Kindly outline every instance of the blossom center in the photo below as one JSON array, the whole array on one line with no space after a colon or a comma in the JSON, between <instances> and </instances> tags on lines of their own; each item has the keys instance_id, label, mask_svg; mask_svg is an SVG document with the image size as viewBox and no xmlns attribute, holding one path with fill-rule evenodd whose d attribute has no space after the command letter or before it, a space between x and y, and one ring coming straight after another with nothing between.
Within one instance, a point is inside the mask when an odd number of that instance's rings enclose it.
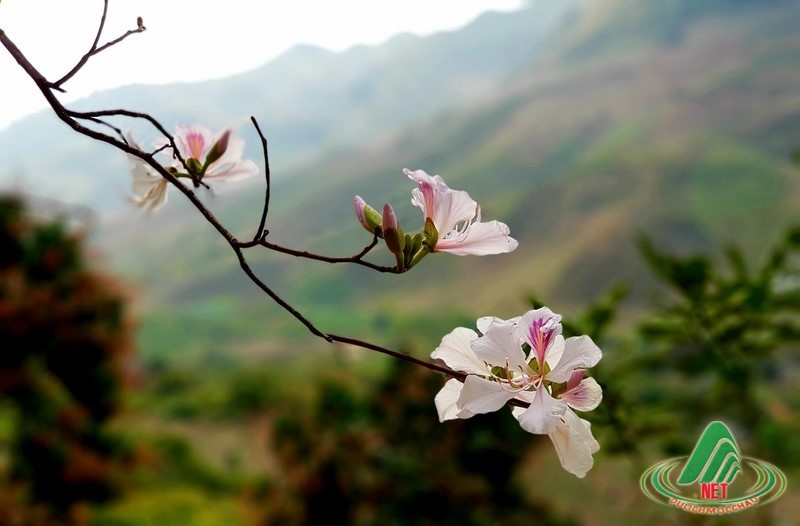
<instances>
[{"instance_id":1,"label":"blossom center","mask_svg":"<svg viewBox=\"0 0 800 526\"><path fill-rule=\"evenodd\" d=\"M522 366L518 366L518 371L513 371L507 359L504 367L496 366L490 367L490 373L492 376L492 380L498 382L504 390L512 392L517 392L529 389L536 386L536 382L540 375L529 375L523 370Z\"/></svg>"},{"instance_id":2,"label":"blossom center","mask_svg":"<svg viewBox=\"0 0 800 526\"><path fill-rule=\"evenodd\" d=\"M189 132L186 137L186 142L189 153L189 157L199 160L203 157L206 145L205 140L202 134L197 132Z\"/></svg>"},{"instance_id":3,"label":"blossom center","mask_svg":"<svg viewBox=\"0 0 800 526\"><path fill-rule=\"evenodd\" d=\"M533 321L529 329L530 340L539 366L539 371L544 370L546 351L552 340L555 327L559 321L553 317L543 317Z\"/></svg>"}]
</instances>

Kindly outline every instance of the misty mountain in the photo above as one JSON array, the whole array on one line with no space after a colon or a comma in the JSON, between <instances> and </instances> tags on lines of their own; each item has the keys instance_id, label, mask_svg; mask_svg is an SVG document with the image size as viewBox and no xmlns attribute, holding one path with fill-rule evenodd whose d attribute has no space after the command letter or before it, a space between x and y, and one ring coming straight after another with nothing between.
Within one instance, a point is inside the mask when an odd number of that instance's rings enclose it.
<instances>
[{"instance_id":1,"label":"misty mountain","mask_svg":"<svg viewBox=\"0 0 800 526\"><path fill-rule=\"evenodd\" d=\"M363 269L314 263L252 249L253 265L274 288L326 330L408 342L422 335L428 346L447 327L487 314L510 316L525 308L526 296L536 292L560 312L582 304L614 283L624 281L634 286L633 301L645 301L648 285L631 241L639 232L652 236L657 245L676 252L720 249L732 241L742 245L751 259L757 259L787 224L799 221L800 173L789 162L789 153L800 144L800 43L799 2L670 1L596 0L579 4L532 54L516 56L492 89L457 104L442 103L394 125L393 131L340 142L334 130L312 156L280 154L290 134L270 142L281 178L274 186L269 226L271 240L293 247L337 255L351 255L370 240L352 214L352 196L359 193L376 207L391 201L406 232L421 226L420 213L409 204L411 183L400 173L403 166L441 174L451 187L466 190L481 204L484 218L507 222L521 247L510 255L478 258L434 254L404 276L380 275ZM222 241L175 193L167 207L154 216L143 216L135 210L121 209L102 224L101 241L118 269L147 287L144 294L142 343L148 356L213 355L266 347L264 343L305 334L304 328L253 288ZM203 198L238 236L252 236L259 218L263 188L255 184L246 189ZM495 20L499 27L519 18L491 15L458 32L430 38L425 58L448 53L448 45L481 41L480 24ZM318 129L330 129L321 109L305 117ZM404 71L402 65L381 63L373 77ZM305 48L293 51L319 60L339 56ZM359 130L358 117L342 117L342 129ZM412 42L405 36L386 43L385 51ZM310 85L309 107L325 105ZM486 72L492 59L474 60L475 71ZM498 36L492 39L502 58L509 50ZM390 111L376 111L376 122L388 122ZM349 51L381 54L381 47Z\"/></svg>"},{"instance_id":2,"label":"misty mountain","mask_svg":"<svg viewBox=\"0 0 800 526\"><path fill-rule=\"evenodd\" d=\"M249 156L260 157L249 117L255 115L269 134L277 174L283 173L282 169L332 148L344 148L396 132L404 126L433 113L466 107L497 92L511 74L533 60L579 4L578 0L536 2L516 13L485 13L461 31L443 33L423 38L407 34L398 36L378 47L358 46L340 54L301 44L257 70L221 80L160 86L133 85L98 93L70 105L77 110L121 108L151 113L170 129L175 123L201 122L212 128L232 127L249 138ZM39 193L58 195L63 199L108 210L119 207L127 186L125 158L109 148L75 134L46 111L19 121L0 134L0 181L17 181ZM145 139L155 137L153 131L122 118L114 123L125 129L132 128Z\"/></svg>"}]
</instances>

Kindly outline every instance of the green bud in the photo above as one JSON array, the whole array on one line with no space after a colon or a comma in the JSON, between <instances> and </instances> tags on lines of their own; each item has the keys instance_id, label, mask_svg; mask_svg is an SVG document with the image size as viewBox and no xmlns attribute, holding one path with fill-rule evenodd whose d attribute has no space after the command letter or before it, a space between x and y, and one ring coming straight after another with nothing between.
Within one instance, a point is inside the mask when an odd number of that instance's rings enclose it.
<instances>
[{"instance_id":1,"label":"green bud","mask_svg":"<svg viewBox=\"0 0 800 526\"><path fill-rule=\"evenodd\" d=\"M413 267L421 261L427 254L431 253L429 247L425 244L421 244L420 248L415 252L414 252L410 262L409 262L406 269L409 269Z\"/></svg>"},{"instance_id":2,"label":"green bud","mask_svg":"<svg viewBox=\"0 0 800 526\"><path fill-rule=\"evenodd\" d=\"M405 240L405 246L404 250L405 262L407 268L411 268L412 264L411 263L422 247L422 233L417 232L412 235L406 233Z\"/></svg>"}]
</instances>

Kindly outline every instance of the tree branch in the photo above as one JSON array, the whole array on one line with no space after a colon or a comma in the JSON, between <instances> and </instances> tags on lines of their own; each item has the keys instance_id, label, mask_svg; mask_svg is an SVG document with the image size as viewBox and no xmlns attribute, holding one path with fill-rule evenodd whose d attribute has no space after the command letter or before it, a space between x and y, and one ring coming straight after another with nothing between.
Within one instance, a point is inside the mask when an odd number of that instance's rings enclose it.
<instances>
[{"instance_id":1,"label":"tree branch","mask_svg":"<svg viewBox=\"0 0 800 526\"><path fill-rule=\"evenodd\" d=\"M289 255L331 263L355 263L380 272L400 273L398 267L385 267L373 264L362 259L379 241L376 233L372 242L353 257L329 257L283 247L266 241L263 237L270 197L268 157L266 140L255 119L251 118L261 139L264 152L267 188L264 207L256 239L248 242L242 242L235 238L203 204L192 189L181 183L177 177L155 160L154 154L160 152L147 153L131 146L124 137L116 138L79 124L78 119L84 119L111 127L117 134L122 135L119 129L103 121L99 117L118 116L147 120L168 140L174 155L185 165L173 138L157 120L148 114L122 110L108 110L88 112L76 112L65 108L55 96L53 90L59 89L58 84L73 76L91 56L121 40L125 36L99 48L95 47L101 33L106 9L92 50L84 56L74 70L54 84L49 82L29 61L0 28L0 42L35 83L59 119L78 133L108 144L143 161L182 193L209 223L227 242L236 255L240 266L249 279L280 306L298 320L314 335L330 343L343 343L382 353L450 376L463 382L466 374L435 363L422 360L406 354L350 337L328 334L319 329L301 313L277 294L253 272L242 250L257 245ZM513 399L507 404L522 407L529 407L527 403ZM107 0L103 3L107 8Z\"/></svg>"}]
</instances>

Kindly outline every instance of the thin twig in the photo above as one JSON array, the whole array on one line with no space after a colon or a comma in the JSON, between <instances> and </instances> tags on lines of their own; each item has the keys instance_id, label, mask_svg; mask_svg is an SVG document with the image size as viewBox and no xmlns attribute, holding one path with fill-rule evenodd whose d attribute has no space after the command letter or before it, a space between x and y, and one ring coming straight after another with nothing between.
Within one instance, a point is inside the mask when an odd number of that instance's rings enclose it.
<instances>
[{"instance_id":1,"label":"thin twig","mask_svg":"<svg viewBox=\"0 0 800 526\"><path fill-rule=\"evenodd\" d=\"M255 284L264 292L283 308L290 313L304 325L306 326L311 333L329 342L333 341L330 337L317 328L313 323L306 318L297 310L268 287L251 269L241 249L235 243L231 243L231 247L236 254L241 268L250 279Z\"/></svg>"},{"instance_id":2,"label":"thin twig","mask_svg":"<svg viewBox=\"0 0 800 526\"><path fill-rule=\"evenodd\" d=\"M302 250L291 249L274 243L269 242L263 239L245 242L238 242L238 246L242 248L250 248L254 246L262 246L268 249L296 257L331 263L352 263L367 267L373 270L384 273L392 273L396 274L403 273L397 267L383 266L379 265L363 260L363 257L376 246L379 238L375 235L371 243L365 247L358 253L352 256L342 257L334 257L322 255Z\"/></svg>"},{"instance_id":3,"label":"thin twig","mask_svg":"<svg viewBox=\"0 0 800 526\"><path fill-rule=\"evenodd\" d=\"M127 142L124 135L120 129L101 119L94 117L87 117L86 119L97 124L105 126L110 128L115 131L120 138L124 141Z\"/></svg>"},{"instance_id":4,"label":"thin twig","mask_svg":"<svg viewBox=\"0 0 800 526\"><path fill-rule=\"evenodd\" d=\"M80 119L87 119L99 117L114 116L122 116L146 120L156 128L166 139L168 143L168 147L172 149L172 154L176 157L187 172L189 171L183 158L180 153L173 137L160 122L148 114L144 113L121 109L103 110L87 112L79 112L64 108L68 116ZM156 151L160 151L164 148L160 148Z\"/></svg>"},{"instance_id":5,"label":"thin twig","mask_svg":"<svg viewBox=\"0 0 800 526\"><path fill-rule=\"evenodd\" d=\"M98 46L105 24L108 8L108 0L104 0L103 12L101 18L95 38L88 52L84 54L75 66L61 78L50 84L50 88L57 90L61 92L66 92L61 86L74 76L88 61L93 56L119 43L128 37L134 34L143 32L146 29L139 23L137 29L129 30L119 37L99 47Z\"/></svg>"},{"instance_id":6,"label":"thin twig","mask_svg":"<svg viewBox=\"0 0 800 526\"><path fill-rule=\"evenodd\" d=\"M259 136L261 141L264 160L265 186L265 196L263 209L258 228L253 240L256 241L263 239L268 233L265 229L266 221L269 208L271 191L270 168L269 161L267 140L260 127L255 117L251 115L251 120Z\"/></svg>"},{"instance_id":7,"label":"thin twig","mask_svg":"<svg viewBox=\"0 0 800 526\"><path fill-rule=\"evenodd\" d=\"M445 366L419 359L411 355L383 347L367 342L353 338L331 334L327 334L329 341L343 343L357 346L363 348L372 350L421 366L430 370L446 374L463 382L467 374L459 371L455 371Z\"/></svg>"}]
</instances>

